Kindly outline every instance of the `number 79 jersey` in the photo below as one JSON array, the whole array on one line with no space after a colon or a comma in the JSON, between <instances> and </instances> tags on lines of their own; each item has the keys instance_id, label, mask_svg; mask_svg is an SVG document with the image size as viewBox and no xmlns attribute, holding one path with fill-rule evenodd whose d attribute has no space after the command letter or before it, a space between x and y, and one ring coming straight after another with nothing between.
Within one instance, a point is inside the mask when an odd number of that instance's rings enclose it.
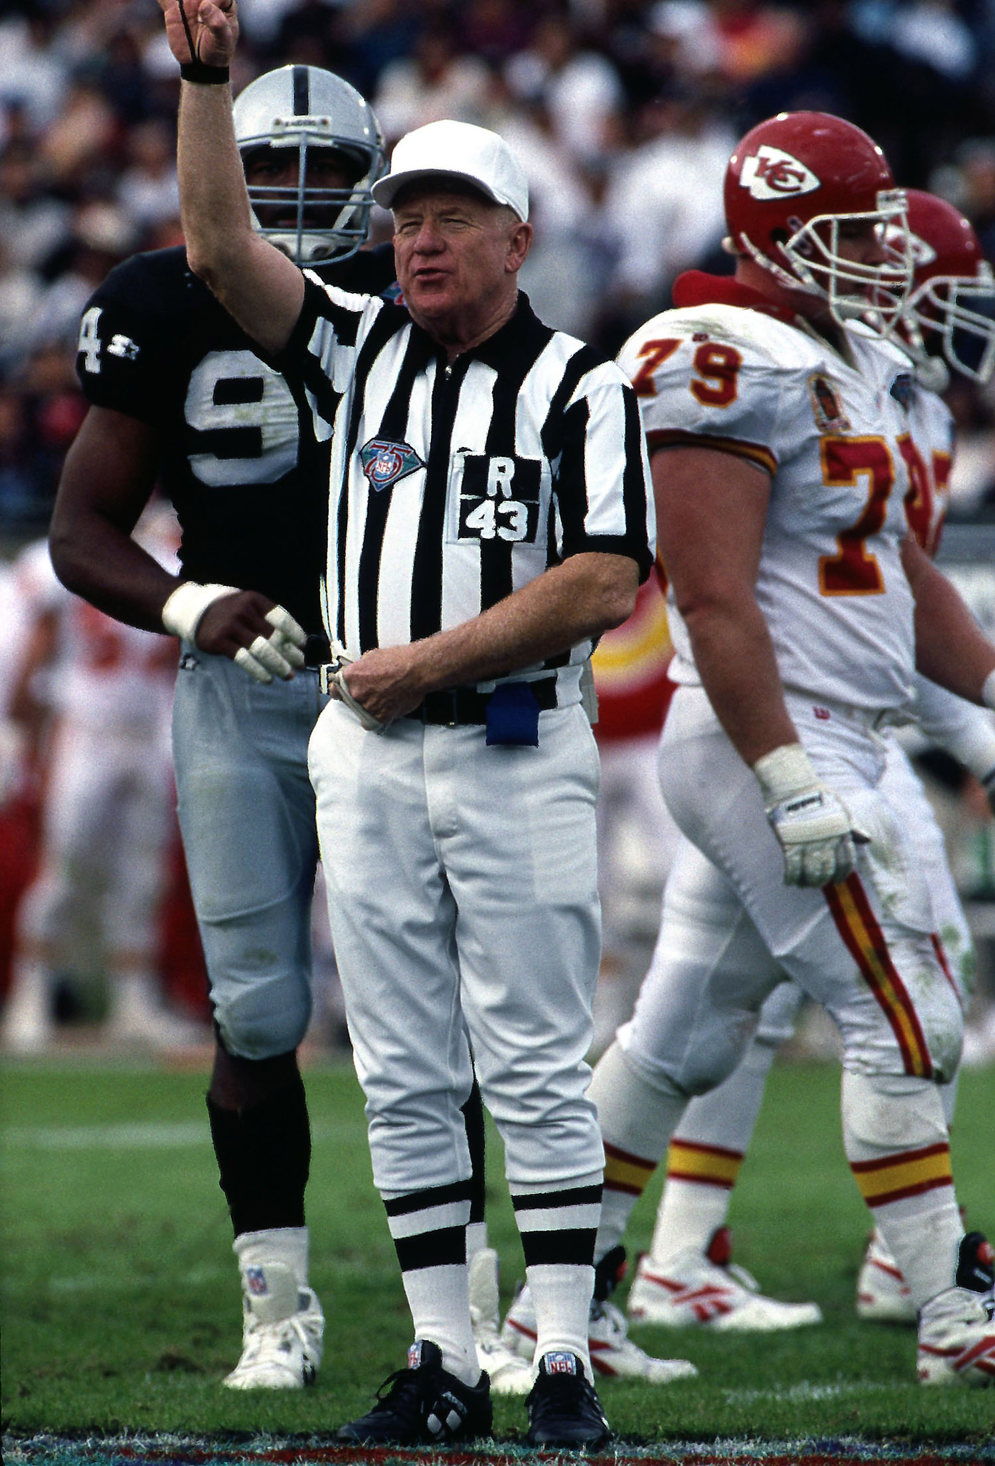
<instances>
[{"instance_id":1,"label":"number 79 jersey","mask_svg":"<svg viewBox=\"0 0 995 1466\"><path fill-rule=\"evenodd\" d=\"M618 361L636 388L651 455L672 445L716 449L743 458L771 476L771 489L755 593L772 637L784 687L824 699L872 709L898 708L910 700L914 671L913 596L901 563L900 545L908 529L905 504L915 452L907 413L913 386L908 358L876 337L849 332L855 364L851 364L819 338L786 319L724 299L666 311L649 321L623 347ZM689 636L671 595L668 613L676 655L670 673L678 682L698 682ZM739 288L732 281L713 281L724 297L735 297ZM661 538L659 552L666 569L666 542Z\"/></svg>"}]
</instances>

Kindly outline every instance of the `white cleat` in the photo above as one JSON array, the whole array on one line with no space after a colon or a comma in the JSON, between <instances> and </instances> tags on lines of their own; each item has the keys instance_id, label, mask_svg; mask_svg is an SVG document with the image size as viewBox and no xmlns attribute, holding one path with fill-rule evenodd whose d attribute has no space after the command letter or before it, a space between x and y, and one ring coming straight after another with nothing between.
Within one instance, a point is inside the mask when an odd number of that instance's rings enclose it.
<instances>
[{"instance_id":1,"label":"white cleat","mask_svg":"<svg viewBox=\"0 0 995 1466\"><path fill-rule=\"evenodd\" d=\"M489 1374L492 1393L523 1396L531 1391L534 1381L531 1353L527 1360L514 1350L508 1348L500 1336L500 1311L498 1281L498 1255L494 1249L484 1248L475 1254L469 1264L469 1283L471 1319L479 1366Z\"/></svg>"},{"instance_id":2,"label":"white cleat","mask_svg":"<svg viewBox=\"0 0 995 1466\"><path fill-rule=\"evenodd\" d=\"M821 1323L823 1313L815 1302L793 1303L762 1296L756 1280L744 1269L728 1261L730 1250L728 1228L719 1228L713 1238L705 1255L691 1248L660 1264L646 1254L640 1259L628 1299L628 1314L631 1321L667 1327L705 1327L714 1332L771 1332Z\"/></svg>"},{"instance_id":3,"label":"white cleat","mask_svg":"<svg viewBox=\"0 0 995 1466\"><path fill-rule=\"evenodd\" d=\"M931 1385L964 1384L977 1387L995 1387L995 1254L990 1243L979 1233L969 1233L960 1246L955 1286L945 1290L925 1304L919 1314L917 1369L920 1383Z\"/></svg>"},{"instance_id":4,"label":"white cleat","mask_svg":"<svg viewBox=\"0 0 995 1466\"><path fill-rule=\"evenodd\" d=\"M316 1295L309 1288L299 1289L292 1268L280 1263L248 1267L243 1276L244 1333L242 1355L234 1370L224 1379L224 1386L233 1389L300 1389L314 1381L322 1356L324 1317Z\"/></svg>"},{"instance_id":5,"label":"white cleat","mask_svg":"<svg viewBox=\"0 0 995 1466\"><path fill-rule=\"evenodd\" d=\"M589 1345L592 1367L596 1372L609 1377L641 1378L652 1384L666 1384L679 1379L695 1377L699 1371L690 1360L658 1358L647 1353L628 1337L626 1320L619 1309L608 1301L592 1303L589 1327Z\"/></svg>"},{"instance_id":6,"label":"white cleat","mask_svg":"<svg viewBox=\"0 0 995 1466\"><path fill-rule=\"evenodd\" d=\"M690 1361L679 1359L660 1359L647 1354L627 1337L625 1321L618 1309L609 1303L594 1301L591 1307L589 1326L589 1349L592 1368L597 1373L607 1377L639 1378L653 1384L663 1384L697 1375L697 1369ZM532 1360L537 1337L536 1317L530 1291L527 1286L520 1290L505 1318L500 1337L509 1348Z\"/></svg>"},{"instance_id":7,"label":"white cleat","mask_svg":"<svg viewBox=\"0 0 995 1466\"><path fill-rule=\"evenodd\" d=\"M893 1256L876 1230L871 1235L858 1276L856 1296L856 1314L863 1321L886 1323L915 1323L916 1313L907 1284Z\"/></svg>"}]
</instances>

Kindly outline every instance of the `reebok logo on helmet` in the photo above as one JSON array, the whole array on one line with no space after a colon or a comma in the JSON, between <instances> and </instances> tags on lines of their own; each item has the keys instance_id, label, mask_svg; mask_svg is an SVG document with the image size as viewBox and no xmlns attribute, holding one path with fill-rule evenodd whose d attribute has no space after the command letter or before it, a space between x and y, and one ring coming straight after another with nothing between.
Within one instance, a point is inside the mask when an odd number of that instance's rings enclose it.
<instances>
[{"instance_id":1,"label":"reebok logo on helmet","mask_svg":"<svg viewBox=\"0 0 995 1466\"><path fill-rule=\"evenodd\" d=\"M747 189L752 197L759 200L775 199L812 192L821 186L820 180L806 165L790 154L769 144L761 144L757 151L744 159L739 178L740 186Z\"/></svg>"}]
</instances>

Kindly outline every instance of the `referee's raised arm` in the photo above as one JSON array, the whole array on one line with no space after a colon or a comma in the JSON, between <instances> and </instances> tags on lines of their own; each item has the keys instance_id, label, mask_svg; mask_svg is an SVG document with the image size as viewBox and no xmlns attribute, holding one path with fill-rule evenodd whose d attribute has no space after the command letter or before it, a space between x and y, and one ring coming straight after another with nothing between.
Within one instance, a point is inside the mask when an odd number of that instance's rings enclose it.
<instances>
[{"instance_id":1,"label":"referee's raised arm","mask_svg":"<svg viewBox=\"0 0 995 1466\"><path fill-rule=\"evenodd\" d=\"M300 269L254 230L241 162L235 142L228 71L238 38L237 0L160 0L170 49L180 65L182 78L178 138L178 170L182 225L190 268L204 280L250 337L270 352L285 346L300 311L305 287Z\"/></svg>"}]
</instances>

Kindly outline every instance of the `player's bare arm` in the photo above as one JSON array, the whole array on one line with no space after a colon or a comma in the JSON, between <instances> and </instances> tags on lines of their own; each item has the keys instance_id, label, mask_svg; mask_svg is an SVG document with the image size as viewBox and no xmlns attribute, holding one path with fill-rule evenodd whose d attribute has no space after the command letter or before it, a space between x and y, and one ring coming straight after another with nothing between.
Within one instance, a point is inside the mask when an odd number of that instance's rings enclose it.
<instances>
[{"instance_id":1,"label":"player's bare arm","mask_svg":"<svg viewBox=\"0 0 995 1466\"><path fill-rule=\"evenodd\" d=\"M154 489L158 444L154 428L141 420L110 409L92 406L66 456L50 526L50 553L55 572L65 586L117 619L147 630L162 631L161 607L178 582L130 535Z\"/></svg>"},{"instance_id":2,"label":"player's bare arm","mask_svg":"<svg viewBox=\"0 0 995 1466\"><path fill-rule=\"evenodd\" d=\"M345 678L351 695L383 723L414 709L429 691L507 676L516 669L541 662L548 657L623 623L632 612L638 587L638 565L624 554L580 553L555 566L480 615L453 628L408 645L372 650L349 666Z\"/></svg>"},{"instance_id":3,"label":"player's bare arm","mask_svg":"<svg viewBox=\"0 0 995 1466\"><path fill-rule=\"evenodd\" d=\"M305 285L299 268L253 230L250 208L232 124L230 87L226 84L184 79L181 84L178 142L178 165L182 223L190 268L205 281L247 333L266 350L277 351L286 344L301 307ZM234 54L238 33L236 0L199 0L161 0L171 52L180 64L200 77L218 68L222 77Z\"/></svg>"},{"instance_id":4,"label":"player's bare arm","mask_svg":"<svg viewBox=\"0 0 995 1466\"><path fill-rule=\"evenodd\" d=\"M164 631L163 608L185 582L169 572L130 536L154 489L160 446L156 431L144 421L110 409L91 406L65 460L50 527L50 550L53 566L63 584L118 620L147 630ZM204 651L239 660L260 637L268 641L274 635L273 615L281 611L268 596L232 587L207 603L189 637ZM291 671L275 665L271 670L287 677Z\"/></svg>"},{"instance_id":5,"label":"player's bare arm","mask_svg":"<svg viewBox=\"0 0 995 1466\"><path fill-rule=\"evenodd\" d=\"M915 596L916 669L931 680L974 703L992 702L995 697L995 646L985 636L953 584L937 568L910 533L903 545L903 563Z\"/></svg>"},{"instance_id":6,"label":"player's bare arm","mask_svg":"<svg viewBox=\"0 0 995 1466\"><path fill-rule=\"evenodd\" d=\"M796 742L798 736L786 709L771 638L754 590L769 493L769 477L759 469L729 453L696 447L658 450L651 459L660 553L692 642L696 664L709 699L731 741L748 765L778 746Z\"/></svg>"}]
</instances>

